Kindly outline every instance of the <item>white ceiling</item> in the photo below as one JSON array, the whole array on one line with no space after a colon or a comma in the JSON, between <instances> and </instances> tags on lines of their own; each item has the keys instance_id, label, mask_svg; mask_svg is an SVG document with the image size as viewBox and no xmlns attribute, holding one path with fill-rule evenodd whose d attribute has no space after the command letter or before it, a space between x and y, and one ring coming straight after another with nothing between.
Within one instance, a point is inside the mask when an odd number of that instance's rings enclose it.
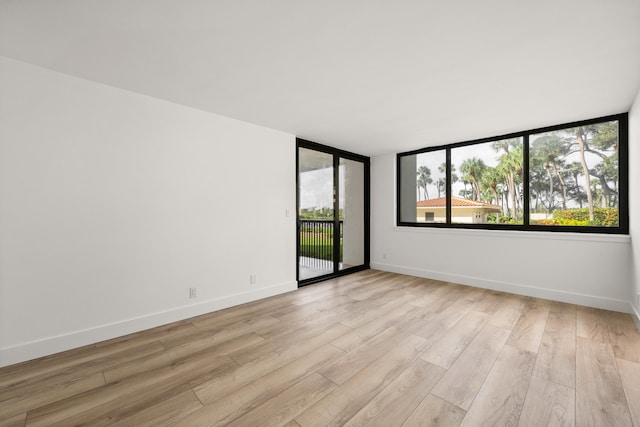
<instances>
[{"instance_id":1,"label":"white ceiling","mask_svg":"<svg viewBox=\"0 0 640 427\"><path fill-rule=\"evenodd\" d=\"M61 72L287 132L305 138L363 154L373 155L498 135L510 132L628 111L640 87L640 0L465 0L453 1L415 0L0 0L0 54Z\"/></svg>"}]
</instances>

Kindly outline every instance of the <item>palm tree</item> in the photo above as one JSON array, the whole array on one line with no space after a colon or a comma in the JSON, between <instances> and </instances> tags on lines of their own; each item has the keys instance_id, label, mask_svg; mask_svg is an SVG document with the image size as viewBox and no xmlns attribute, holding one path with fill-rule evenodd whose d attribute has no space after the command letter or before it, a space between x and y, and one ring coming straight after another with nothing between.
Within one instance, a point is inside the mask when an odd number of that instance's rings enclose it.
<instances>
[{"instance_id":1,"label":"palm tree","mask_svg":"<svg viewBox=\"0 0 640 427\"><path fill-rule=\"evenodd\" d=\"M452 163L451 168L451 182L452 184L456 183L459 179L458 175L456 173L456 167ZM438 168L439 172L444 175L446 174L446 163L443 162Z\"/></svg>"},{"instance_id":2,"label":"palm tree","mask_svg":"<svg viewBox=\"0 0 640 427\"><path fill-rule=\"evenodd\" d=\"M438 166L438 170L440 174L445 175L443 177L439 178L436 183L438 191L438 198L440 198L442 193L446 193L447 189L446 188L446 177L445 179L446 173L446 162L444 162ZM455 165L451 164L451 183L453 184L459 180L459 176L455 173L456 171ZM467 182L465 182L465 194L466 192L466 186Z\"/></svg>"},{"instance_id":3,"label":"palm tree","mask_svg":"<svg viewBox=\"0 0 640 427\"><path fill-rule=\"evenodd\" d=\"M511 217L517 220L517 211L520 198L518 192L518 183L522 181L522 176L523 168L522 164L523 160L523 150L522 145L523 143L521 138L512 138L493 142L492 147L496 152L503 151L498 165L496 169L506 186L506 190L509 196L506 203L507 211L511 208ZM511 205L509 208L509 197L511 200Z\"/></svg>"},{"instance_id":4,"label":"palm tree","mask_svg":"<svg viewBox=\"0 0 640 427\"><path fill-rule=\"evenodd\" d=\"M482 182L483 187L487 188L491 193L492 199L496 205L501 205L500 201L497 189L498 189L498 185L501 181L501 177L499 173L496 168L489 167L485 172L482 177Z\"/></svg>"},{"instance_id":5,"label":"palm tree","mask_svg":"<svg viewBox=\"0 0 640 427\"><path fill-rule=\"evenodd\" d=\"M522 146L510 150L506 149L504 154L500 158L498 166L496 168L498 172L506 184L511 201L511 217L517 220L517 214L518 202L520 198L518 195L518 182L522 180L522 163L523 159Z\"/></svg>"},{"instance_id":6,"label":"palm tree","mask_svg":"<svg viewBox=\"0 0 640 427\"><path fill-rule=\"evenodd\" d=\"M438 194L438 198L440 198L442 193L445 192L446 194L446 179L444 178L439 178L436 183L437 187Z\"/></svg>"},{"instance_id":7,"label":"palm tree","mask_svg":"<svg viewBox=\"0 0 640 427\"><path fill-rule=\"evenodd\" d=\"M471 183L474 195L474 200L480 200L481 194L480 184L479 183L482 178L482 175L486 169L486 165L482 159L476 157L472 157L474 158L467 159L462 163L460 167L460 171L464 174L464 179Z\"/></svg>"},{"instance_id":8,"label":"palm tree","mask_svg":"<svg viewBox=\"0 0 640 427\"><path fill-rule=\"evenodd\" d=\"M459 195L463 198L467 198L472 197L472 195L473 191L471 189L471 195L469 194L469 190L467 190L467 185L471 184L470 183L466 178L466 177L462 176L464 177L461 180L463 184L464 188L464 189L459 191Z\"/></svg>"},{"instance_id":9,"label":"palm tree","mask_svg":"<svg viewBox=\"0 0 640 427\"><path fill-rule=\"evenodd\" d=\"M427 185L433 183L433 179L431 177L431 171L428 167L424 166L420 166L417 171L417 178L418 176L417 182L418 188L423 188L426 200L430 199L429 198Z\"/></svg>"}]
</instances>

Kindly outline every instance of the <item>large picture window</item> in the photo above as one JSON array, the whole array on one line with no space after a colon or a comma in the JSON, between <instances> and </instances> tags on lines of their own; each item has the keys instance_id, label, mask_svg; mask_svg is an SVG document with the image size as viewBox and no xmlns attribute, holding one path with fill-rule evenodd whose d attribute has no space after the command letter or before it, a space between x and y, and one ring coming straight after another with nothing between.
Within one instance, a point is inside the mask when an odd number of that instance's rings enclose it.
<instances>
[{"instance_id":1,"label":"large picture window","mask_svg":"<svg viewBox=\"0 0 640 427\"><path fill-rule=\"evenodd\" d=\"M627 187L627 114L613 116L520 132L503 136L429 148L398 154L397 162L398 200L398 226L445 227L610 233L628 233Z\"/></svg>"}]
</instances>

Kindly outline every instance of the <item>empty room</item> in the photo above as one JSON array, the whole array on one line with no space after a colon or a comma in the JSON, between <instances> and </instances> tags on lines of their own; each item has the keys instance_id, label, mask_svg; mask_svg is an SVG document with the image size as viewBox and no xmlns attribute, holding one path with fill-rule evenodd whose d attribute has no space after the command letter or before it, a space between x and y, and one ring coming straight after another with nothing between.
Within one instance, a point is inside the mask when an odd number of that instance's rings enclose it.
<instances>
[{"instance_id":1,"label":"empty room","mask_svg":"<svg viewBox=\"0 0 640 427\"><path fill-rule=\"evenodd\" d=\"M0 0L0 426L486 426L640 426L640 199L640 4L637 0L529 2L497 1L401 1Z\"/></svg>"}]
</instances>

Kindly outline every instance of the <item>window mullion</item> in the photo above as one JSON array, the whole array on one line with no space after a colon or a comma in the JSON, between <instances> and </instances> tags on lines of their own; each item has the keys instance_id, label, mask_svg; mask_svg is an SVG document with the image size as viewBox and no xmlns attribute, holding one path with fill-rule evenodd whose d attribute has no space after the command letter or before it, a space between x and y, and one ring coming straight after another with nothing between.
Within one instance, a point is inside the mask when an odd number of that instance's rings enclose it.
<instances>
[{"instance_id":1,"label":"window mullion","mask_svg":"<svg viewBox=\"0 0 640 427\"><path fill-rule=\"evenodd\" d=\"M523 135L523 157L522 161L523 167L523 175L522 179L523 185L523 225L526 229L530 224L530 215L529 211L530 205L530 182L529 162L530 164L529 155L529 133Z\"/></svg>"},{"instance_id":2,"label":"window mullion","mask_svg":"<svg viewBox=\"0 0 640 427\"><path fill-rule=\"evenodd\" d=\"M446 218L445 220L446 224L451 225L452 205L452 184L451 161L451 149L447 147L446 152L446 174L445 178L446 184L446 189L445 193L446 197Z\"/></svg>"}]
</instances>

